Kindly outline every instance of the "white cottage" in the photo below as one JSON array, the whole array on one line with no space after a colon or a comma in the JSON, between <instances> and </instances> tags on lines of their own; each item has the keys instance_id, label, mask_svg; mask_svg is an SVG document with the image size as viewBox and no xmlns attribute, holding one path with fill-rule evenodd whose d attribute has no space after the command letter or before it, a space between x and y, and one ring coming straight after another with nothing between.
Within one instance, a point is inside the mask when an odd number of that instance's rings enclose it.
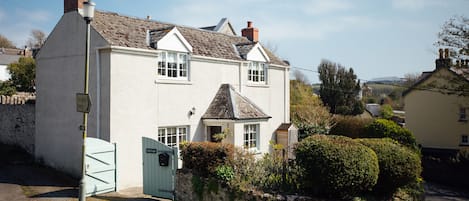
<instances>
[{"instance_id":1,"label":"white cottage","mask_svg":"<svg viewBox=\"0 0 469 201\"><path fill-rule=\"evenodd\" d=\"M259 154L270 152L269 141L275 140L275 130L283 123L289 123L289 65L276 56L258 42L258 30L248 21L248 27L242 30L242 36L236 36L229 23L225 18L218 24L219 28L195 28L160 22L148 19L140 19L109 12L97 11L91 25L90 92L92 107L89 116L88 136L102 139L117 144L117 189L142 185L142 137L154 138L171 146L177 146L183 141L211 141L211 135L229 128L231 133L226 140L238 146L244 146ZM80 176L82 134L79 128L82 121L82 114L76 111L75 94L83 91L85 39L85 22L80 13L83 0L64 0L64 14L51 33L37 56L36 142L35 155L49 165Z\"/></svg>"}]
</instances>

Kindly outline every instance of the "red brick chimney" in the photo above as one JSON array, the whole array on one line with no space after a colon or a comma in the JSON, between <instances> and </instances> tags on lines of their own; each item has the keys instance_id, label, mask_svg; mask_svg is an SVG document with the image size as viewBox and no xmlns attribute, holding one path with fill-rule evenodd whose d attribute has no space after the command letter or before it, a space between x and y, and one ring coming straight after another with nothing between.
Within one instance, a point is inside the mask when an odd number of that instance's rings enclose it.
<instances>
[{"instance_id":1,"label":"red brick chimney","mask_svg":"<svg viewBox=\"0 0 469 201\"><path fill-rule=\"evenodd\" d=\"M75 11L79 9L82 9L83 7L83 2L86 0L64 0L64 13L70 12L71 11Z\"/></svg>"},{"instance_id":2,"label":"red brick chimney","mask_svg":"<svg viewBox=\"0 0 469 201\"><path fill-rule=\"evenodd\" d=\"M252 21L248 21L247 24L247 28L242 29L242 35L243 37L247 37L250 41L254 42L258 42L259 37L258 36L259 30L256 28L252 27Z\"/></svg>"}]
</instances>

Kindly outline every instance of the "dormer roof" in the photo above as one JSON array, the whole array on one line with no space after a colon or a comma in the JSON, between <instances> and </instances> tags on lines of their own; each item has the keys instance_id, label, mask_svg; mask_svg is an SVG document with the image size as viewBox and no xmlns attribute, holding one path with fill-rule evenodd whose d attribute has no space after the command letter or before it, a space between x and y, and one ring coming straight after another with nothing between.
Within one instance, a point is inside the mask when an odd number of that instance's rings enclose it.
<instances>
[{"instance_id":1,"label":"dormer roof","mask_svg":"<svg viewBox=\"0 0 469 201\"><path fill-rule=\"evenodd\" d=\"M222 33L229 35L237 36L236 35L236 33L232 25L227 18L222 18L217 25L204 27L201 27L201 29L217 32Z\"/></svg>"},{"instance_id":2,"label":"dormer roof","mask_svg":"<svg viewBox=\"0 0 469 201\"><path fill-rule=\"evenodd\" d=\"M149 37L150 47L152 47L156 49L167 50L182 52L192 52L192 47L190 44L178 30L176 27L172 26L173 27L168 27L149 31Z\"/></svg>"}]
</instances>

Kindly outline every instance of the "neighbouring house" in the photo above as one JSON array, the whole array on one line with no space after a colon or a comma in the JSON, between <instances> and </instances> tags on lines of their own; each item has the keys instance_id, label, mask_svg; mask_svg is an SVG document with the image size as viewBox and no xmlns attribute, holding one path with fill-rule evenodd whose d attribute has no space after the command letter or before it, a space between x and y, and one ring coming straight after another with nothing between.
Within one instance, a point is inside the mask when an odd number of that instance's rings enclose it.
<instances>
[{"instance_id":1,"label":"neighbouring house","mask_svg":"<svg viewBox=\"0 0 469 201\"><path fill-rule=\"evenodd\" d=\"M407 90L403 92L405 106L406 126L415 136L418 144L424 148L439 149L448 149L457 150L469 145L469 126L467 114L469 107L469 99L466 87L462 92L462 90L451 87L456 81L464 86L468 86L469 82L469 69L466 61L454 66L448 55L447 49L444 55L441 49L439 57L436 61L436 69L431 72L424 72L417 82Z\"/></svg>"},{"instance_id":2,"label":"neighbouring house","mask_svg":"<svg viewBox=\"0 0 469 201\"><path fill-rule=\"evenodd\" d=\"M96 11L91 25L90 92L92 104L88 122L88 136L115 143L117 148L117 189L142 185L142 137L153 138L174 147L185 141L211 141L214 134L228 131L226 141L260 154L270 152L269 142L276 139L276 129L281 125L289 122L289 65L259 43L259 30L250 23L241 32L243 36L237 36L225 18L214 28L195 28L156 21L147 18L141 19L110 12ZM36 82L37 90L35 155L49 165L77 176L81 173L81 156L82 134L78 127L82 124L82 114L76 111L75 94L83 91L84 80L85 22L81 14L82 0L64 0L64 13L38 54Z\"/></svg>"},{"instance_id":3,"label":"neighbouring house","mask_svg":"<svg viewBox=\"0 0 469 201\"><path fill-rule=\"evenodd\" d=\"M372 117L379 117L381 114L381 106L380 104L372 103L367 103L369 104L365 104L365 111L366 111L370 114L371 114Z\"/></svg>"},{"instance_id":4,"label":"neighbouring house","mask_svg":"<svg viewBox=\"0 0 469 201\"><path fill-rule=\"evenodd\" d=\"M3 81L10 79L10 74L7 69L7 66L12 63L17 62L21 56L28 55L27 51L18 49L10 48L0 48L0 82Z\"/></svg>"}]
</instances>

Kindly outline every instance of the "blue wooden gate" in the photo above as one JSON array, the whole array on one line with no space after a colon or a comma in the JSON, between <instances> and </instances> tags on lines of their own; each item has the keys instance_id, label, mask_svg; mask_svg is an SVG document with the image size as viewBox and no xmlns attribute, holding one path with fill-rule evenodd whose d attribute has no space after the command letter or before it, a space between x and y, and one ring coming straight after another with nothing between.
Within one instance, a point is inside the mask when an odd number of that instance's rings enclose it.
<instances>
[{"instance_id":1,"label":"blue wooden gate","mask_svg":"<svg viewBox=\"0 0 469 201\"><path fill-rule=\"evenodd\" d=\"M95 138L86 138L86 143L85 172L86 174L85 179L85 183L86 195L88 196L115 191L116 189L116 149L115 144L110 143L106 141Z\"/></svg>"},{"instance_id":2,"label":"blue wooden gate","mask_svg":"<svg viewBox=\"0 0 469 201\"><path fill-rule=\"evenodd\" d=\"M178 152L177 148L173 148L166 145L153 139L144 137L142 139L143 172L143 193L157 197L170 199L174 200L175 196L175 180L176 171L178 163Z\"/></svg>"}]
</instances>

